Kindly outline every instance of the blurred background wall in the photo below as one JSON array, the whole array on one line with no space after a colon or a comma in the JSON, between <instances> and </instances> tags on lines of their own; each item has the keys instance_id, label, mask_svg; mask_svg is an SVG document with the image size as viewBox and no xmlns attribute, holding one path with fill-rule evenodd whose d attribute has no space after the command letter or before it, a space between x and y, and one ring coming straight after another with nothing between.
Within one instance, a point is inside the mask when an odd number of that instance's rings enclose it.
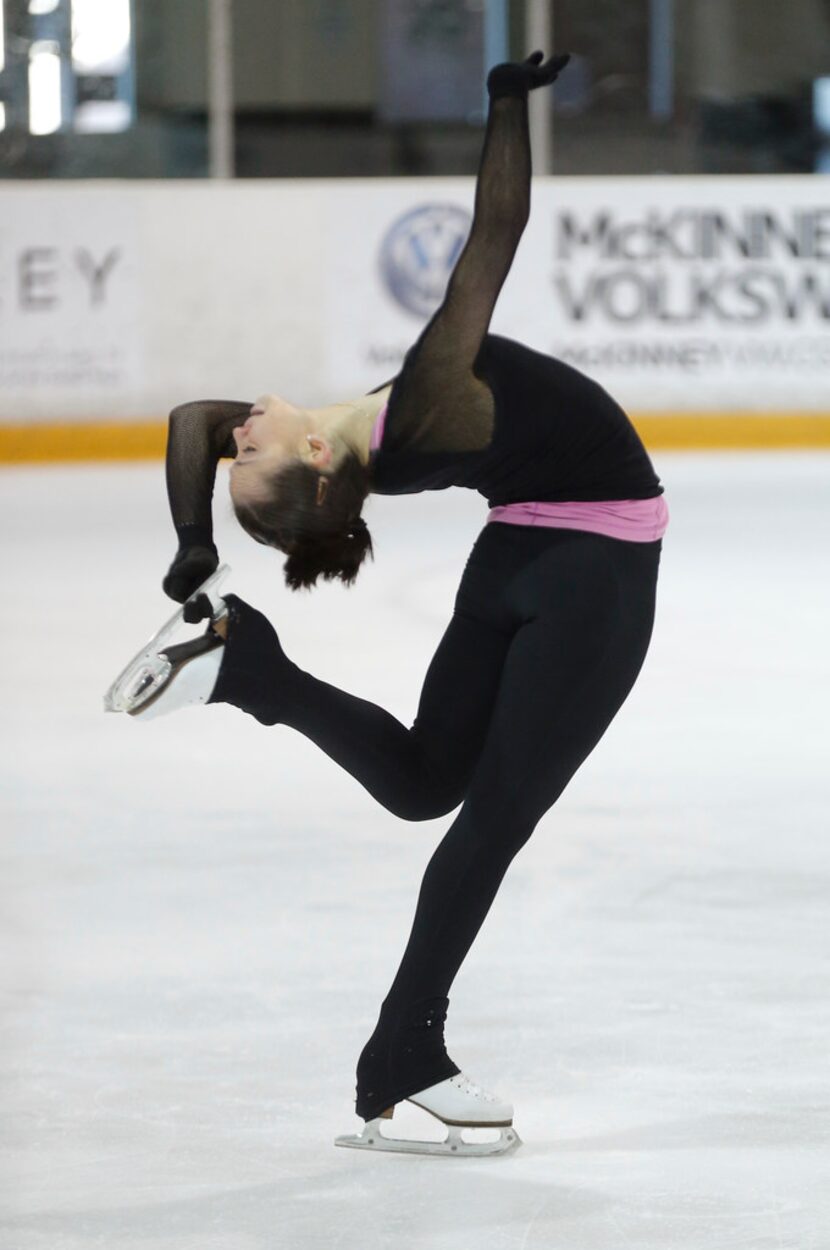
<instances>
[{"instance_id":1,"label":"blurred background wall","mask_svg":"<svg viewBox=\"0 0 830 1250\"><path fill-rule=\"evenodd\" d=\"M818 101L830 72L830 0L605 0L359 0L230 0L237 175L247 177L373 176L475 173L480 147L482 112L481 74L486 46L509 57L526 53L536 12L542 7L557 47L572 49L576 60L555 92L557 174L745 172L813 172L825 139ZM0 78L6 123L0 133L0 171L3 177L195 177L207 175L208 33L212 0L1 0L5 56ZM46 66L55 52L64 78L64 114L58 129L32 137L26 117L32 64ZM130 99L129 121L100 109L97 133L88 105L115 95ZM80 91L89 115L79 128L71 100ZM43 68L34 93L41 98L49 76Z\"/></svg>"},{"instance_id":2,"label":"blurred background wall","mask_svg":"<svg viewBox=\"0 0 830 1250\"><path fill-rule=\"evenodd\" d=\"M539 242L526 239L503 303L508 312L504 329L550 350L579 345L581 363L638 413L696 410L731 417L759 412L813 417L798 439L827 439L830 369L822 346L830 319L826 175L830 170L830 0L493 0L110 0L0 0L0 390L1 456L20 446L20 427L78 421L153 424L145 446L158 450L165 411L204 387L230 395L290 388L307 403L370 379L364 360L324 344L338 338L338 317L402 321L375 363L387 376L430 312L403 308L378 268L397 218L433 207L420 224L442 238L468 219L483 134L485 68L499 60L524 56L540 40L574 55L555 91L534 97L534 165L545 193L536 214ZM630 217L614 225L652 239L652 252L623 255L629 274L598 246L578 249L568 273L554 242L567 223L597 240L604 212L617 210L616 177ZM531 296L536 320L521 317L518 282L532 283L533 259L547 284ZM685 215L686 242L659 246L660 229ZM594 290L609 298L591 303L592 316L581 316L578 293ZM720 252L706 256L701 240L708 229L718 235ZM625 371L620 361L638 345L643 362ZM666 361L667 323L673 321L675 361ZM361 279L346 262L359 252L367 269ZM716 343L725 336L735 352L717 361ZM337 294L348 280L356 295L341 308ZM725 175L756 175L742 190ZM189 197L171 193L185 179L193 189ZM259 198L241 195L255 181Z\"/></svg>"}]
</instances>

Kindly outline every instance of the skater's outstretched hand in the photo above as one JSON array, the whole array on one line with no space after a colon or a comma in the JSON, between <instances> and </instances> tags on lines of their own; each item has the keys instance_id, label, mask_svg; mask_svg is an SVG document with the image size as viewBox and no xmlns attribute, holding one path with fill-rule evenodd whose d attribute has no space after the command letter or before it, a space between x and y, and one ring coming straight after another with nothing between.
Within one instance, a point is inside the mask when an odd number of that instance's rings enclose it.
<instances>
[{"instance_id":1,"label":"skater's outstretched hand","mask_svg":"<svg viewBox=\"0 0 830 1250\"><path fill-rule=\"evenodd\" d=\"M171 598L180 603L184 603L193 593L218 567L218 554L215 547L193 546L179 549L162 583L163 590Z\"/></svg>"},{"instance_id":2,"label":"skater's outstretched hand","mask_svg":"<svg viewBox=\"0 0 830 1250\"><path fill-rule=\"evenodd\" d=\"M536 88L552 84L571 59L569 54L554 56L545 61L543 51L535 51L525 61L518 63L503 63L492 68L488 74L487 87L491 98L507 95L523 95Z\"/></svg>"}]
</instances>

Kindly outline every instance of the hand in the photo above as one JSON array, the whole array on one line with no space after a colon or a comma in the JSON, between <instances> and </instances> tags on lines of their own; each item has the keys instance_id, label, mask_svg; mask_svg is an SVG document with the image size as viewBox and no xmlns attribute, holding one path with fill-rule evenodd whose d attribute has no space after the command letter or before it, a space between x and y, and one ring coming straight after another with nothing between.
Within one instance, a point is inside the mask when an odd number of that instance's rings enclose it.
<instances>
[{"instance_id":1,"label":"hand","mask_svg":"<svg viewBox=\"0 0 830 1250\"><path fill-rule=\"evenodd\" d=\"M554 56L545 62L543 52L537 50L521 63L503 63L491 69L487 79L487 87L491 98L506 95L522 95L531 90L552 84L571 59L569 54Z\"/></svg>"},{"instance_id":2,"label":"hand","mask_svg":"<svg viewBox=\"0 0 830 1250\"><path fill-rule=\"evenodd\" d=\"M163 590L171 598L180 603L184 603L218 566L218 554L215 547L193 546L179 549L162 583Z\"/></svg>"}]
</instances>

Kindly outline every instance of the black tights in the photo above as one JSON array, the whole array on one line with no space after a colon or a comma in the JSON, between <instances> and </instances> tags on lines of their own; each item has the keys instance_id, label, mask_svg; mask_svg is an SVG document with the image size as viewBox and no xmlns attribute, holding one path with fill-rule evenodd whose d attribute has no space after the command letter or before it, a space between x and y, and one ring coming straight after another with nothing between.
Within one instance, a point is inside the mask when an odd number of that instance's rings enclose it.
<instances>
[{"instance_id":1,"label":"black tights","mask_svg":"<svg viewBox=\"0 0 830 1250\"><path fill-rule=\"evenodd\" d=\"M311 676L286 658L265 619L231 595L228 643L213 701L231 702L267 724L283 723L300 731L361 783L389 812L408 820L429 820L461 807L426 868L408 944L357 1070L357 1111L364 1119L459 1070L446 1053L442 1036L450 986L486 916L510 862L602 736L631 689L644 660L652 632L661 540L639 545L581 531L489 523L478 536L463 573L452 618L427 671L415 722L409 730L382 708Z\"/></svg>"}]
</instances>

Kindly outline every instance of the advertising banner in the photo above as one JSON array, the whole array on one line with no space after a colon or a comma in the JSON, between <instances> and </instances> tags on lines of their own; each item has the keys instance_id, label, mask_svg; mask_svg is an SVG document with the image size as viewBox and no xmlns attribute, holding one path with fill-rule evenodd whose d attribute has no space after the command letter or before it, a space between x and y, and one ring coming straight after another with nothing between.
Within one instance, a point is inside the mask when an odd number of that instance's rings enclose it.
<instances>
[{"instance_id":1,"label":"advertising banner","mask_svg":"<svg viewBox=\"0 0 830 1250\"><path fill-rule=\"evenodd\" d=\"M331 198L322 185L252 181L214 185L206 182L13 184L0 197L0 422L48 424L63 421L139 422L165 417L174 405L197 397L246 398L281 388L309 403L321 402L319 352L326 330L321 324L323 271L321 214Z\"/></svg>"},{"instance_id":2,"label":"advertising banner","mask_svg":"<svg viewBox=\"0 0 830 1250\"><path fill-rule=\"evenodd\" d=\"M270 391L311 407L351 397L391 378L439 304L472 225L473 178L204 183L13 185L0 200L0 424L160 420L176 404L195 398L251 399ZM542 179L534 182L530 218L496 307L491 329L570 362L604 384L633 415L688 413L830 414L830 197L826 178L808 177Z\"/></svg>"},{"instance_id":3,"label":"advertising banner","mask_svg":"<svg viewBox=\"0 0 830 1250\"><path fill-rule=\"evenodd\" d=\"M141 272L135 205L118 193L90 189L68 197L42 188L39 195L5 195L0 214L0 392L5 410L30 409L35 395L44 418L63 415L80 395L85 412L96 403L113 406L139 385L143 370Z\"/></svg>"},{"instance_id":4,"label":"advertising banner","mask_svg":"<svg viewBox=\"0 0 830 1250\"><path fill-rule=\"evenodd\" d=\"M631 408L645 410L724 408L826 410L830 407L830 196L821 178L669 178L544 180L534 185L531 216L490 328L558 356L591 374ZM355 389L392 374L438 304L467 233L472 216L472 188L468 182L402 180L365 196L340 196L330 215L331 332L329 338L330 377Z\"/></svg>"}]
</instances>

